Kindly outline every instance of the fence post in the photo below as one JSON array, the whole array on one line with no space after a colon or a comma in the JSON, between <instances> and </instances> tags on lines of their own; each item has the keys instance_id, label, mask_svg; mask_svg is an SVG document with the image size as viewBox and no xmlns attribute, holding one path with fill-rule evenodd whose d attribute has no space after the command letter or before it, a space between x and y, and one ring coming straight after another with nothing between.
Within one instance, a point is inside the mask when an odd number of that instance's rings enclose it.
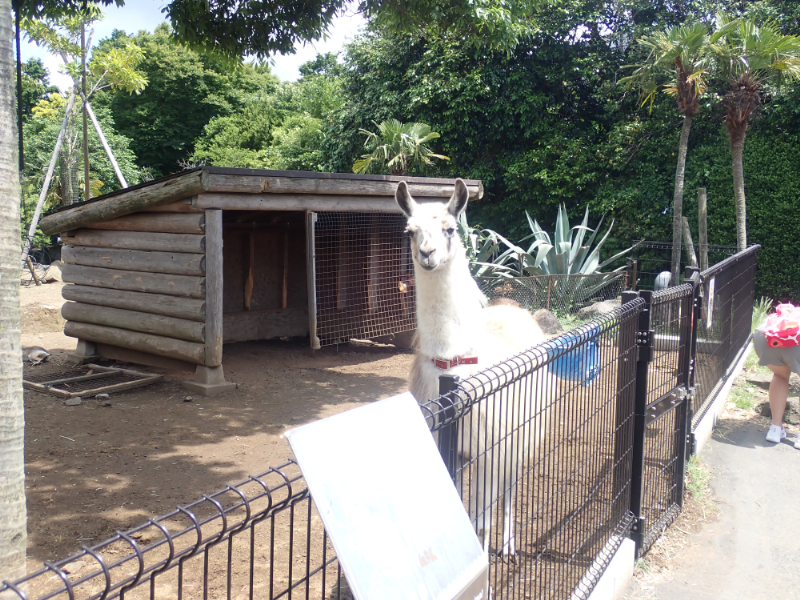
<instances>
[{"instance_id":1,"label":"fence post","mask_svg":"<svg viewBox=\"0 0 800 600\"><path fill-rule=\"evenodd\" d=\"M636 372L634 420L634 432L632 454L631 502L630 509L634 516L631 535L636 547L636 556L640 552L643 542L645 519L642 514L644 463L644 453L649 364L653 357L653 341L654 333L651 328L651 320L652 292L643 290L638 293L645 301L645 306L640 314L636 337L638 352Z\"/></svg>"},{"instance_id":2,"label":"fence post","mask_svg":"<svg viewBox=\"0 0 800 600\"><path fill-rule=\"evenodd\" d=\"M617 466L614 472L614 498L618 498L626 487L631 484L631 475L627 468L628 462L622 460L631 449L633 424L629 424L623 432L622 426L630 420L634 413L635 391L635 385L630 384L635 381L638 353L635 344L638 322L631 319L624 327L620 326L618 342L617 393L615 427L616 437L615 442L614 461ZM627 290L622 292L621 304L625 304L639 298L639 293ZM629 506L630 497L620 500Z\"/></svg>"},{"instance_id":3,"label":"fence post","mask_svg":"<svg viewBox=\"0 0 800 600\"><path fill-rule=\"evenodd\" d=\"M457 389L459 381L459 377L455 375L439 375L439 397L438 401L442 406L442 420L452 420L439 430L438 441L438 447L444 463L453 482L457 482L458 460L458 421L454 419L456 413L453 404L453 397L449 394Z\"/></svg>"}]
</instances>

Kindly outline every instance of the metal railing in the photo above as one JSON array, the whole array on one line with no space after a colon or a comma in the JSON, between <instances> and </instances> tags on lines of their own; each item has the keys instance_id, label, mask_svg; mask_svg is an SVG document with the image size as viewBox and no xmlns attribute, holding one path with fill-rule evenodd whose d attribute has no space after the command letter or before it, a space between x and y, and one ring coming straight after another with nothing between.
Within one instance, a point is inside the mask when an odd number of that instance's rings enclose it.
<instances>
[{"instance_id":1,"label":"metal railing","mask_svg":"<svg viewBox=\"0 0 800 600\"><path fill-rule=\"evenodd\" d=\"M635 541L638 555L645 553L682 508L689 428L707 408L749 340L757 246L727 259L702 273L688 271L687 283L659 292L626 292L619 308L462 381L441 377L441 397L420 406L479 537L489 552L493 598L587 598L626 535ZM24 599L197 598L299 598L328 600L353 597L297 464L291 462L199 499L59 561L46 562L42 568L0 588Z\"/></svg>"}]
</instances>

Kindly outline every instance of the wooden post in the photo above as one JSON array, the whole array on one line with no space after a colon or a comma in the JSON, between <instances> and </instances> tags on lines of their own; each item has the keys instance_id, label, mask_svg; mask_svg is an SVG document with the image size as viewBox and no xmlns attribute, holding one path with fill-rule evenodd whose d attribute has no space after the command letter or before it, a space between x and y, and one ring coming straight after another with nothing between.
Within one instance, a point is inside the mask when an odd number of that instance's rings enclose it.
<instances>
[{"instance_id":1,"label":"wooden post","mask_svg":"<svg viewBox=\"0 0 800 600\"><path fill-rule=\"evenodd\" d=\"M683 236L686 247L687 260L690 264L690 266L696 268L698 265L688 220L684 215L682 218Z\"/></svg>"},{"instance_id":2,"label":"wooden post","mask_svg":"<svg viewBox=\"0 0 800 600\"><path fill-rule=\"evenodd\" d=\"M89 157L88 136L88 128L86 96L86 50L85 23L81 21L81 62L82 66L81 85L81 95L83 100L82 121L84 169L84 200L89 200L91 196L90 187Z\"/></svg>"},{"instance_id":3,"label":"wooden post","mask_svg":"<svg viewBox=\"0 0 800 600\"><path fill-rule=\"evenodd\" d=\"M707 197L706 188L698 188L698 225L700 264L701 271L708 269L708 248L707 225Z\"/></svg>"},{"instance_id":4,"label":"wooden post","mask_svg":"<svg viewBox=\"0 0 800 600\"><path fill-rule=\"evenodd\" d=\"M281 305L282 309L286 309L288 305L288 278L289 256L289 237L288 224L287 226L287 231L284 232L283 247L284 245L283 267L282 290L282 303Z\"/></svg>"},{"instance_id":5,"label":"wooden post","mask_svg":"<svg viewBox=\"0 0 800 600\"><path fill-rule=\"evenodd\" d=\"M254 284L255 241L255 237L253 231L247 234L247 242L248 246L247 251L247 273L244 290L244 307L248 312L252 307L252 300Z\"/></svg>"},{"instance_id":6,"label":"wooden post","mask_svg":"<svg viewBox=\"0 0 800 600\"><path fill-rule=\"evenodd\" d=\"M308 296L309 330L310 343L313 351L321 348L320 341L317 335L317 323L316 314L317 310L316 301L316 274L315 225L317 218L316 213L310 211L306 213L306 234L307 248L306 259L307 281Z\"/></svg>"},{"instance_id":7,"label":"wooden post","mask_svg":"<svg viewBox=\"0 0 800 600\"><path fill-rule=\"evenodd\" d=\"M209 209L205 211L206 237L206 320L204 365L210 367L222 365L223 344L223 237L222 210Z\"/></svg>"},{"instance_id":8,"label":"wooden post","mask_svg":"<svg viewBox=\"0 0 800 600\"><path fill-rule=\"evenodd\" d=\"M42 284L35 271L34 266L29 256L27 256L26 261L28 268L35 282L36 286L41 286Z\"/></svg>"}]
</instances>

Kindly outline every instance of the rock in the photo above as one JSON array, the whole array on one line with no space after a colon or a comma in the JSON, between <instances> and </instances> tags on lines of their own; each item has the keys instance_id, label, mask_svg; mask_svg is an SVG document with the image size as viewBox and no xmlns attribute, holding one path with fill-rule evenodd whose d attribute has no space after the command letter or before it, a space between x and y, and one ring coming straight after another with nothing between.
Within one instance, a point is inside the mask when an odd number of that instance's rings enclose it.
<instances>
[{"instance_id":1,"label":"rock","mask_svg":"<svg viewBox=\"0 0 800 600\"><path fill-rule=\"evenodd\" d=\"M563 327L553 313L546 309L538 309L533 315L534 319L536 320L545 335L553 335L562 333L564 331Z\"/></svg>"},{"instance_id":2,"label":"rock","mask_svg":"<svg viewBox=\"0 0 800 600\"><path fill-rule=\"evenodd\" d=\"M80 397L71 397L73 398L69 398L63 403L67 406L76 406L81 404L82 402L82 398Z\"/></svg>"},{"instance_id":3,"label":"rock","mask_svg":"<svg viewBox=\"0 0 800 600\"><path fill-rule=\"evenodd\" d=\"M768 390L773 376L772 374L760 373L754 373L748 375L746 379L748 383L754 385L763 389ZM791 397L800 395L800 377L796 374L792 374L789 381L789 396Z\"/></svg>"},{"instance_id":4,"label":"rock","mask_svg":"<svg viewBox=\"0 0 800 600\"><path fill-rule=\"evenodd\" d=\"M70 574L76 574L87 565L85 561L76 560L78 561L73 561L68 563L61 568L65 573Z\"/></svg>"},{"instance_id":5,"label":"rock","mask_svg":"<svg viewBox=\"0 0 800 600\"><path fill-rule=\"evenodd\" d=\"M111 407L112 405L113 404L109 401L107 401L103 403L104 408L105 407Z\"/></svg>"},{"instance_id":6,"label":"rock","mask_svg":"<svg viewBox=\"0 0 800 600\"><path fill-rule=\"evenodd\" d=\"M57 261L49 266L46 270L44 276L40 278L46 283L55 282L63 282L60 266L60 261Z\"/></svg>"},{"instance_id":7,"label":"rock","mask_svg":"<svg viewBox=\"0 0 800 600\"><path fill-rule=\"evenodd\" d=\"M193 401L193 397L191 396L187 396L184 398L184 402L191 402Z\"/></svg>"},{"instance_id":8,"label":"rock","mask_svg":"<svg viewBox=\"0 0 800 600\"><path fill-rule=\"evenodd\" d=\"M797 398L788 400L783 420L785 423L793 425L800 425L800 403ZM756 407L757 413L767 418L771 418L772 417L770 406L768 401L764 401Z\"/></svg>"},{"instance_id":9,"label":"rock","mask_svg":"<svg viewBox=\"0 0 800 600\"><path fill-rule=\"evenodd\" d=\"M577 315L582 318L594 318L594 317L607 314L618 308L622 304L619 299L611 299L594 303L579 310Z\"/></svg>"},{"instance_id":10,"label":"rock","mask_svg":"<svg viewBox=\"0 0 800 600\"><path fill-rule=\"evenodd\" d=\"M95 395L96 399L101 399L99 400L107 399L109 398L109 394L105 393Z\"/></svg>"}]
</instances>

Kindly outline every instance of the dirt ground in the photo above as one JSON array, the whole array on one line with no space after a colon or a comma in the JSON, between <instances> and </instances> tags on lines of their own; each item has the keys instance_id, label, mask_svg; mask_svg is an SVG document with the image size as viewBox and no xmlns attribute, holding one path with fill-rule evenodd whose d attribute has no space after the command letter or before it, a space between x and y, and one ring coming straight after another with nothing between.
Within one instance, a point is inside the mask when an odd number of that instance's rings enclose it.
<instances>
[{"instance_id":1,"label":"dirt ground","mask_svg":"<svg viewBox=\"0 0 800 600\"><path fill-rule=\"evenodd\" d=\"M283 462L292 454L282 434L286 429L404 391L412 354L390 348L331 347L312 353L304 341L235 343L225 347L226 379L237 383L237 389L209 399L189 392L181 386L181 380L193 377L190 372L168 372L148 367L132 368L165 374L165 380L148 387L112 395L108 401L85 399L80 406L67 407L61 399L25 390L27 494L29 525L28 552L30 570L40 567L41 561L64 558L84 544L91 544L182 504ZM75 347L75 340L62 335L63 320L50 307L61 307L60 282L22 288L23 347L42 346L53 354L46 364L26 368L35 374L67 367L66 355Z\"/></svg>"}]
</instances>

